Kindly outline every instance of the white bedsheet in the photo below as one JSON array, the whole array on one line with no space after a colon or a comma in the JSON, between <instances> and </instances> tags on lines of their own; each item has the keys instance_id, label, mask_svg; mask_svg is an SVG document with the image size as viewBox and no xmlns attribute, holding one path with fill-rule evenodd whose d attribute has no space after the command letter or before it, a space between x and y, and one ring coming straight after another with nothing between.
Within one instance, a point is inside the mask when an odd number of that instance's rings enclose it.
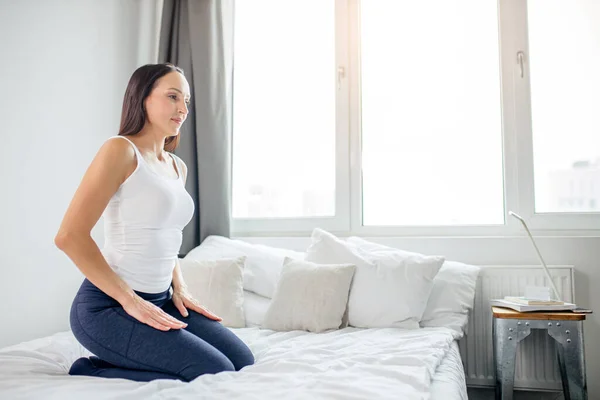
<instances>
[{"instance_id":1,"label":"white bedsheet","mask_svg":"<svg viewBox=\"0 0 600 400\"><path fill-rule=\"evenodd\" d=\"M436 370L432 383L430 392L431 396L430 400L468 400L467 390L464 369L459 349L458 342L454 341L451 346L450 349Z\"/></svg>"},{"instance_id":2,"label":"white bedsheet","mask_svg":"<svg viewBox=\"0 0 600 400\"><path fill-rule=\"evenodd\" d=\"M253 350L257 363L238 372L226 372L214 375L204 375L189 383L167 380L139 383L126 380L68 376L67 372L74 359L90 354L77 343L70 332L64 332L0 350L0 399L6 399L139 399L296 399L430 399L430 390L434 391L433 399L461 399L456 380L461 380L456 368L460 361L453 332L445 328L427 328L415 330L389 329L362 329L350 328L319 334L304 332L276 332L254 328L232 329ZM458 387L464 386L464 375Z\"/></svg>"}]
</instances>

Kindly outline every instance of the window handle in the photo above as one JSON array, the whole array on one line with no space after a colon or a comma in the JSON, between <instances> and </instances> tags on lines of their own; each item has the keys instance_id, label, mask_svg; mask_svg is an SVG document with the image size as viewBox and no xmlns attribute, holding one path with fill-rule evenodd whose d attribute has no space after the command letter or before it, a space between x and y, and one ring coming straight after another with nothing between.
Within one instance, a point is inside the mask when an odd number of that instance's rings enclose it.
<instances>
[{"instance_id":1,"label":"window handle","mask_svg":"<svg viewBox=\"0 0 600 400\"><path fill-rule=\"evenodd\" d=\"M339 66L337 69L337 90L340 90L341 85L341 81L345 76L345 69L343 66Z\"/></svg>"},{"instance_id":2,"label":"window handle","mask_svg":"<svg viewBox=\"0 0 600 400\"><path fill-rule=\"evenodd\" d=\"M517 54L517 63L519 64L520 68L520 75L522 79L524 76L524 61L525 55L523 51L518 51Z\"/></svg>"}]
</instances>

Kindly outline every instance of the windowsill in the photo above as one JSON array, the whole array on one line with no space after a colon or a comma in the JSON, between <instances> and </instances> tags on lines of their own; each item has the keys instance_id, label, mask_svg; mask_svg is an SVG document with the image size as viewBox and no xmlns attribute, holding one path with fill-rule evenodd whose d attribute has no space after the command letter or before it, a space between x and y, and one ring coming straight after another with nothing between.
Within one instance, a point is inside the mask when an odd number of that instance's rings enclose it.
<instances>
[{"instance_id":1,"label":"windowsill","mask_svg":"<svg viewBox=\"0 0 600 400\"><path fill-rule=\"evenodd\" d=\"M491 240L498 239L513 239L528 238L525 232L520 233L502 234L483 234L479 235L459 233L442 235L438 234L401 234L397 233L383 234L375 234L371 233L367 234L355 232L340 232L330 231L335 235L341 237L358 236L368 238L403 239L406 240L456 240L487 239ZM600 230L531 230L531 234L536 238L553 238L557 239L566 238L596 238L600 239ZM232 232L231 237L247 237L251 238L270 237L311 238L311 232Z\"/></svg>"}]
</instances>

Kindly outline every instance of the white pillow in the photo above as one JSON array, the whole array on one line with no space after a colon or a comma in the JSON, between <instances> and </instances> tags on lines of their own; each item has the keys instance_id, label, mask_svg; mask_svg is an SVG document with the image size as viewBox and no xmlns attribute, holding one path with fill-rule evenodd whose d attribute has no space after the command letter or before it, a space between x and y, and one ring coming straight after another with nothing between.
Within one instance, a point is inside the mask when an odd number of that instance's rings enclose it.
<instances>
[{"instance_id":1,"label":"white pillow","mask_svg":"<svg viewBox=\"0 0 600 400\"><path fill-rule=\"evenodd\" d=\"M477 266L465 264L453 261L446 261L441 268L438 274L434 280L434 286L421 322L421 327L447 327L455 331L461 336L465 333L464 330L468 322L468 317L469 311L473 309L477 281L481 268Z\"/></svg>"},{"instance_id":2,"label":"white pillow","mask_svg":"<svg viewBox=\"0 0 600 400\"><path fill-rule=\"evenodd\" d=\"M433 281L433 287L420 323L421 327L448 327L462 336L468 321L468 313L473 307L477 281L481 267L453 261L445 261ZM395 248L378 244L356 237L351 237L346 240L367 251L402 251Z\"/></svg>"},{"instance_id":3,"label":"white pillow","mask_svg":"<svg viewBox=\"0 0 600 400\"><path fill-rule=\"evenodd\" d=\"M351 243L344 241L321 229L317 228L313 231L311 244L306 253L306 260L319 263L351 263L357 266L349 297L348 312L349 325L362 328L383 327L398 327L412 329L418 328L433 285L433 279L438 272L444 260L442 256L429 256L399 251L366 251Z\"/></svg>"},{"instance_id":4,"label":"white pillow","mask_svg":"<svg viewBox=\"0 0 600 400\"><path fill-rule=\"evenodd\" d=\"M356 266L349 264L335 264L323 265L301 260L294 260L286 257L278 285L261 327L278 331L303 330L313 332L321 332L333 329L337 329L342 325L342 321L348 302L348 294Z\"/></svg>"},{"instance_id":5,"label":"white pillow","mask_svg":"<svg viewBox=\"0 0 600 400\"><path fill-rule=\"evenodd\" d=\"M179 260L184 280L191 295L195 297L199 302L222 319L222 324L228 327L237 328L245 327L243 283L243 272L245 256L232 259L207 260L201 261L190 259Z\"/></svg>"},{"instance_id":6,"label":"white pillow","mask_svg":"<svg viewBox=\"0 0 600 400\"><path fill-rule=\"evenodd\" d=\"M203 260L212 260L222 258L233 258L241 256L247 256L244 271L244 289L258 294L265 297L271 298L276 287L283 262L285 256L295 259L303 259L305 255L301 252L258 244L252 244L242 241L215 235L210 235L200 245L190 251L185 257L185 259Z\"/></svg>"},{"instance_id":7,"label":"white pillow","mask_svg":"<svg viewBox=\"0 0 600 400\"><path fill-rule=\"evenodd\" d=\"M270 305L271 299L261 296L253 292L244 291L244 308L246 324L246 327L260 327L262 324L267 311Z\"/></svg>"}]
</instances>

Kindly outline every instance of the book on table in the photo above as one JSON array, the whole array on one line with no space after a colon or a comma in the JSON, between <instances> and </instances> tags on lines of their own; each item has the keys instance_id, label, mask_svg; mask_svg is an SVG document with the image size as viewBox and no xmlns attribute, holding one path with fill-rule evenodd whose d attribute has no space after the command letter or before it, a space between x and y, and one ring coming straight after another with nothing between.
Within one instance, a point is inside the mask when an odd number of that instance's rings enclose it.
<instances>
[{"instance_id":1,"label":"book on table","mask_svg":"<svg viewBox=\"0 0 600 400\"><path fill-rule=\"evenodd\" d=\"M539 299L527 298L523 296L519 297L513 296L504 296L504 300L516 303L527 305L561 305L566 304L562 301L558 300L545 300Z\"/></svg>"},{"instance_id":2,"label":"book on table","mask_svg":"<svg viewBox=\"0 0 600 400\"><path fill-rule=\"evenodd\" d=\"M492 299L490 302L491 306L503 307L512 309L516 311L522 312L539 311L569 311L577 308L576 304L565 302L561 304L532 305L515 302L504 299Z\"/></svg>"}]
</instances>

